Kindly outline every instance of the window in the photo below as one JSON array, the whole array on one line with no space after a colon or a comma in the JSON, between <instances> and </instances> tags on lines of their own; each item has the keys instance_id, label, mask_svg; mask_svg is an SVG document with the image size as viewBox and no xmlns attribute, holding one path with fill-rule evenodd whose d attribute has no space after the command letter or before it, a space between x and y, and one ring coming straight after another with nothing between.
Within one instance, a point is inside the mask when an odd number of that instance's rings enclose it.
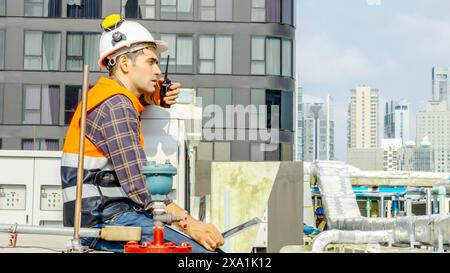
<instances>
[{"instance_id":1,"label":"window","mask_svg":"<svg viewBox=\"0 0 450 273\"><path fill-rule=\"evenodd\" d=\"M221 108L223 115L224 121L223 119L222 124L214 124L214 126L208 126L205 128L224 128L226 124L226 105L232 105L232 88L198 88L197 96L202 98L202 105L203 109L210 105L217 105ZM215 117L208 117L208 119L203 119L203 125L210 123L209 120Z\"/></svg>"},{"instance_id":2,"label":"window","mask_svg":"<svg viewBox=\"0 0 450 273\"><path fill-rule=\"evenodd\" d=\"M267 113L263 111L260 111L260 106L266 105L266 94L264 89L251 89L250 104L255 107L252 107L253 109L250 114L250 128L255 129L262 129L266 128L267 122L266 123L267 118L266 115Z\"/></svg>"},{"instance_id":3,"label":"window","mask_svg":"<svg viewBox=\"0 0 450 273\"><path fill-rule=\"evenodd\" d=\"M293 131L293 102L294 104L293 97L293 92L287 91L282 91L281 94L282 95L281 100L281 107L280 111L281 115L281 126L280 128L288 130Z\"/></svg>"},{"instance_id":4,"label":"window","mask_svg":"<svg viewBox=\"0 0 450 273\"><path fill-rule=\"evenodd\" d=\"M276 128L280 128L281 122L281 91L275 90L266 90L266 94L267 116L267 128ZM278 106L278 113L275 112L273 113L275 120L272 120L272 112L275 111L275 106Z\"/></svg>"},{"instance_id":5,"label":"window","mask_svg":"<svg viewBox=\"0 0 450 273\"><path fill-rule=\"evenodd\" d=\"M252 53L251 70L251 74L256 75L264 75L265 73L265 37L253 37L252 40Z\"/></svg>"},{"instance_id":6,"label":"window","mask_svg":"<svg viewBox=\"0 0 450 273\"><path fill-rule=\"evenodd\" d=\"M197 156L198 160L213 160L213 143L211 142L200 142L199 146L197 148Z\"/></svg>"},{"instance_id":7,"label":"window","mask_svg":"<svg viewBox=\"0 0 450 273\"><path fill-rule=\"evenodd\" d=\"M61 17L61 0L25 0L24 3L24 16L37 17Z\"/></svg>"},{"instance_id":8,"label":"window","mask_svg":"<svg viewBox=\"0 0 450 273\"><path fill-rule=\"evenodd\" d=\"M59 70L61 41L61 33L46 32L38 31L25 31L25 43L24 66L24 70Z\"/></svg>"},{"instance_id":9,"label":"window","mask_svg":"<svg viewBox=\"0 0 450 273\"><path fill-rule=\"evenodd\" d=\"M76 108L81 100L82 87L80 86L75 86L67 85L65 91L65 96L64 117L64 124L69 125Z\"/></svg>"},{"instance_id":10,"label":"window","mask_svg":"<svg viewBox=\"0 0 450 273\"><path fill-rule=\"evenodd\" d=\"M161 10L160 19L163 20L192 20L193 18L193 1L191 0L161 0Z\"/></svg>"},{"instance_id":11,"label":"window","mask_svg":"<svg viewBox=\"0 0 450 273\"><path fill-rule=\"evenodd\" d=\"M293 0L282 0L282 4L281 2L282 8L282 23L286 24L293 25L293 13L294 11Z\"/></svg>"},{"instance_id":12,"label":"window","mask_svg":"<svg viewBox=\"0 0 450 273\"><path fill-rule=\"evenodd\" d=\"M0 30L0 69L4 69L4 65L5 51L5 32L4 30Z\"/></svg>"},{"instance_id":13,"label":"window","mask_svg":"<svg viewBox=\"0 0 450 273\"><path fill-rule=\"evenodd\" d=\"M266 73L269 75L280 75L281 73L281 57L280 59L281 51L281 39L277 38L267 38L266 52L267 62Z\"/></svg>"},{"instance_id":14,"label":"window","mask_svg":"<svg viewBox=\"0 0 450 273\"><path fill-rule=\"evenodd\" d=\"M292 42L291 40L283 39L282 42L282 76L291 77L293 73L292 72L292 58L293 60L292 54L293 56L292 49Z\"/></svg>"},{"instance_id":15,"label":"window","mask_svg":"<svg viewBox=\"0 0 450 273\"><path fill-rule=\"evenodd\" d=\"M6 14L5 2L7 1L4 0L0 0L0 16L5 16Z\"/></svg>"},{"instance_id":16,"label":"window","mask_svg":"<svg viewBox=\"0 0 450 273\"><path fill-rule=\"evenodd\" d=\"M0 124L4 123L3 122L3 115L4 99L4 87L3 83L0 83Z\"/></svg>"},{"instance_id":17,"label":"window","mask_svg":"<svg viewBox=\"0 0 450 273\"><path fill-rule=\"evenodd\" d=\"M252 37L251 71L251 74L256 75L274 75L292 77L293 71L292 59L293 53L292 40L270 37Z\"/></svg>"},{"instance_id":18,"label":"window","mask_svg":"<svg viewBox=\"0 0 450 273\"><path fill-rule=\"evenodd\" d=\"M86 18L101 18L101 13L102 7L101 9L102 1L100 0L67 0L67 17Z\"/></svg>"},{"instance_id":19,"label":"window","mask_svg":"<svg viewBox=\"0 0 450 273\"><path fill-rule=\"evenodd\" d=\"M55 125L59 124L60 87L56 85L25 85L23 93L23 124L44 124Z\"/></svg>"},{"instance_id":20,"label":"window","mask_svg":"<svg viewBox=\"0 0 450 273\"><path fill-rule=\"evenodd\" d=\"M249 161L250 159L250 144L249 142L239 141L233 141L231 144L231 161Z\"/></svg>"},{"instance_id":21,"label":"window","mask_svg":"<svg viewBox=\"0 0 450 273\"><path fill-rule=\"evenodd\" d=\"M59 149L59 140L57 139L43 139L37 138L39 139L22 139L22 150L35 150L54 151L58 151Z\"/></svg>"},{"instance_id":22,"label":"window","mask_svg":"<svg viewBox=\"0 0 450 273\"><path fill-rule=\"evenodd\" d=\"M281 18L281 0L267 0L267 11L266 18L267 22L270 22L279 23Z\"/></svg>"},{"instance_id":23,"label":"window","mask_svg":"<svg viewBox=\"0 0 450 273\"><path fill-rule=\"evenodd\" d=\"M155 19L156 13L156 7L155 0L122 0L122 15L126 18L134 18L151 19Z\"/></svg>"},{"instance_id":24,"label":"window","mask_svg":"<svg viewBox=\"0 0 450 273\"><path fill-rule=\"evenodd\" d=\"M66 66L66 70L71 71L79 71L83 70L83 65L86 64L90 66L90 70L95 71L99 71L100 69L98 65L99 53L98 48L101 34L97 33L70 33L70 31L67 35L67 51Z\"/></svg>"},{"instance_id":25,"label":"window","mask_svg":"<svg viewBox=\"0 0 450 273\"><path fill-rule=\"evenodd\" d=\"M262 148L264 144L262 143L250 143L250 160L253 161L264 161L264 149L262 149Z\"/></svg>"},{"instance_id":26,"label":"window","mask_svg":"<svg viewBox=\"0 0 450 273\"><path fill-rule=\"evenodd\" d=\"M266 0L252 0L251 17L251 21L254 22L265 22L266 20Z\"/></svg>"},{"instance_id":27,"label":"window","mask_svg":"<svg viewBox=\"0 0 450 273\"><path fill-rule=\"evenodd\" d=\"M214 142L214 160L217 161L230 161L231 159L231 143L229 142Z\"/></svg>"},{"instance_id":28,"label":"window","mask_svg":"<svg viewBox=\"0 0 450 273\"><path fill-rule=\"evenodd\" d=\"M170 55L169 72L184 73L193 73L193 40L192 36L188 36L177 34L161 34L161 40L167 42L169 46L169 50L161 54L161 58L160 60L161 66L165 68L167 60L167 56Z\"/></svg>"},{"instance_id":29,"label":"window","mask_svg":"<svg viewBox=\"0 0 450 273\"><path fill-rule=\"evenodd\" d=\"M212 74L232 74L232 35L201 35L199 45L199 54L200 58L199 65L199 73ZM216 54L216 52L220 52L220 54Z\"/></svg>"},{"instance_id":30,"label":"window","mask_svg":"<svg viewBox=\"0 0 450 273\"><path fill-rule=\"evenodd\" d=\"M200 0L199 9L199 16L200 20L207 21L232 21L233 9L233 1L227 0Z\"/></svg>"},{"instance_id":31,"label":"window","mask_svg":"<svg viewBox=\"0 0 450 273\"><path fill-rule=\"evenodd\" d=\"M265 144L265 146L268 151L265 151L265 161L280 161L281 157L281 151L280 144Z\"/></svg>"}]
</instances>

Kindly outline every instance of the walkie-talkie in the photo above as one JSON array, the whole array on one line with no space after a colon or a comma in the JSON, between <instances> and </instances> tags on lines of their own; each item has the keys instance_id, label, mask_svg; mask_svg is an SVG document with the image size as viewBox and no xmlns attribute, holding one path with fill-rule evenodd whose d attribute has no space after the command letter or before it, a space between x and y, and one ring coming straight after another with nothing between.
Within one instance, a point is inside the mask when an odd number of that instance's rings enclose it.
<instances>
[{"instance_id":1,"label":"walkie-talkie","mask_svg":"<svg viewBox=\"0 0 450 273\"><path fill-rule=\"evenodd\" d=\"M164 81L161 85L160 90L160 107L167 108L171 107L169 105L165 103L164 98L165 96L166 98L166 94L170 89L171 84L172 84L170 79L168 79L168 69L169 65L170 55L168 55L167 58L166 68L165 72Z\"/></svg>"}]
</instances>

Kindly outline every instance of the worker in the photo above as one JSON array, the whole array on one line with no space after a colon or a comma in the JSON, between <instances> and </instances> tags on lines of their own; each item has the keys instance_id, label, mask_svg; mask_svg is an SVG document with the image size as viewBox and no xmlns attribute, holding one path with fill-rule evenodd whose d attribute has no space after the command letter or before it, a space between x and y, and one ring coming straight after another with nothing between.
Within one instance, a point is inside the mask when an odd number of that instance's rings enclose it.
<instances>
[{"instance_id":1,"label":"worker","mask_svg":"<svg viewBox=\"0 0 450 273\"><path fill-rule=\"evenodd\" d=\"M99 43L100 57L97 65L109 71L109 77L101 77L95 85L88 93L87 117L84 154L84 171L81 227L102 227L106 225L135 226L142 227L142 243L153 240L152 202L151 194L146 185L146 180L141 168L147 163L141 125L141 115L144 110L144 105L151 104L160 105L159 93L162 82L158 56L169 48L167 43L154 39L151 33L139 23L125 20L118 15L109 15L102 23L103 32ZM64 204L63 214L64 226L73 227L76 193L77 169L80 129L81 105L78 105L67 132L63 149L61 173ZM215 226L194 219L189 215L186 229L179 224L179 228L194 240L168 227L165 231L165 239L178 245L184 242L191 243L193 252L210 252L218 250L224 243L224 238ZM109 242L99 239L81 238L82 245L97 250L123 252L124 244L119 242ZM173 83L163 100L169 107L176 103L179 93L180 83ZM186 212L170 200L166 199L166 213L182 217Z\"/></svg>"},{"instance_id":2,"label":"worker","mask_svg":"<svg viewBox=\"0 0 450 273\"><path fill-rule=\"evenodd\" d=\"M325 215L324 210L322 207L318 207L315 211L316 219L316 227L321 231L323 231L327 229L327 224L325 220Z\"/></svg>"}]
</instances>

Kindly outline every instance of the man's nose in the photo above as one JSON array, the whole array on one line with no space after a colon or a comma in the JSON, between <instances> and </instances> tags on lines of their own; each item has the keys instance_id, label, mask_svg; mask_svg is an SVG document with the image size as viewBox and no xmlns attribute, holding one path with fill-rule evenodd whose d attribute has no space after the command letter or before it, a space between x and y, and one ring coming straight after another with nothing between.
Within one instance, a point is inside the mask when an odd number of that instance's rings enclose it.
<instances>
[{"instance_id":1,"label":"man's nose","mask_svg":"<svg viewBox=\"0 0 450 273\"><path fill-rule=\"evenodd\" d=\"M161 71L158 65L154 65L153 68L153 74L157 77L159 77L161 75Z\"/></svg>"}]
</instances>

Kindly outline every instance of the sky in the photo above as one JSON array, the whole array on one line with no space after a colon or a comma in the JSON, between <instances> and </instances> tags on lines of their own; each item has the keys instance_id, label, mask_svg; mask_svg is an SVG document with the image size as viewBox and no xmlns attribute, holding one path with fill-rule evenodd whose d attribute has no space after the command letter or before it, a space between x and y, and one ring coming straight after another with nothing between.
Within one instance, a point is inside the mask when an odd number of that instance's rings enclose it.
<instances>
[{"instance_id":1,"label":"sky","mask_svg":"<svg viewBox=\"0 0 450 273\"><path fill-rule=\"evenodd\" d=\"M431 71L433 66L450 67L450 0L297 0L296 56L298 81L304 93L324 98L329 93L335 101L334 109L335 127L335 156L337 160L346 160L347 140L347 109L350 98L350 89L363 84L379 89L380 106L379 121L380 138L382 138L384 106L386 101L404 98L410 102L411 111L410 138L415 141L415 120L417 112L424 109L426 102L431 99L432 93Z\"/></svg>"}]
</instances>

